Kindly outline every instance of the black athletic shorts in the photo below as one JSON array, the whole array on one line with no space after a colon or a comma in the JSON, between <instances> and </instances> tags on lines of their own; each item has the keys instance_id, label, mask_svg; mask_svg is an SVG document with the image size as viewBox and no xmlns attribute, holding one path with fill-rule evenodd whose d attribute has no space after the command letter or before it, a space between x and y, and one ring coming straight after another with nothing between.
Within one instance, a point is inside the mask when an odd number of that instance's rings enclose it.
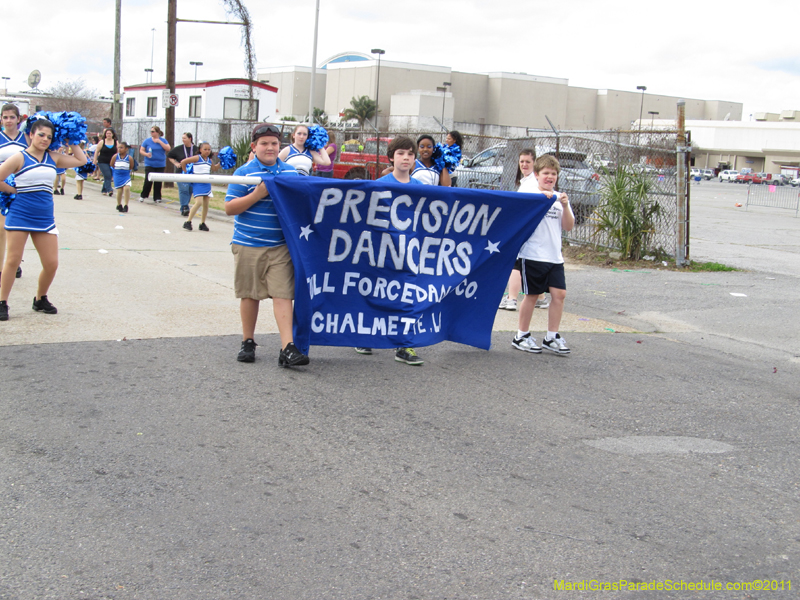
<instances>
[{"instance_id":1,"label":"black athletic shorts","mask_svg":"<svg viewBox=\"0 0 800 600\"><path fill-rule=\"evenodd\" d=\"M565 272L563 263L550 263L524 259L517 259L515 267L521 271L522 289L523 293L527 295L539 295L549 291L551 287L553 288L566 290Z\"/></svg>"}]
</instances>

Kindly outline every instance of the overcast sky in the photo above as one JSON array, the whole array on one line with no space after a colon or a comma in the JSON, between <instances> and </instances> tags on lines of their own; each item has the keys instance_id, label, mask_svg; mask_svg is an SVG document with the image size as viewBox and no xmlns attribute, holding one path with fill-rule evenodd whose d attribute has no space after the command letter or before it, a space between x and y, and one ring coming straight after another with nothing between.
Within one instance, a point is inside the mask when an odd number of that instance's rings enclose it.
<instances>
[{"instance_id":1,"label":"overcast sky","mask_svg":"<svg viewBox=\"0 0 800 600\"><path fill-rule=\"evenodd\" d=\"M638 85L647 85L648 93L744 103L743 121L753 113L800 109L800 56L796 33L796 2L769 0L755 4L736 0L724 3L701 0L652 3L630 0L567 0L563 2L532 0L406 0L402 3L367 0L320 0L318 64L338 52L385 49L384 60L440 65L467 72L517 72L568 79L572 86L635 91ZM0 68L10 91L26 91L28 74L35 68L42 72L42 91L59 82L82 78L90 88L107 97L113 87L115 0L83 0L78 4L52 0L34 0L33 5L20 9L20 21L3 31L4 57ZM311 66L315 0L241 0L249 10L254 28L257 63L260 68L292 65ZM122 87L144 82L153 54L154 81L165 81L167 0L122 0ZM177 80L192 81L195 72L189 61L202 61L197 77L209 79L246 75L240 26L178 23ZM223 0L178 0L179 19L229 20Z\"/></svg>"}]
</instances>

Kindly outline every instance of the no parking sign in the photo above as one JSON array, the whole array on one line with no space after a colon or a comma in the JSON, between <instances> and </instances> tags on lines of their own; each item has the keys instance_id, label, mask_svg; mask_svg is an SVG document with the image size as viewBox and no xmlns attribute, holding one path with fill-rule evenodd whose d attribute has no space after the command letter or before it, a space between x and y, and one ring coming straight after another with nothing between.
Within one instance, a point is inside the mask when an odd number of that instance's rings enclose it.
<instances>
[{"instance_id":1,"label":"no parking sign","mask_svg":"<svg viewBox=\"0 0 800 600\"><path fill-rule=\"evenodd\" d=\"M178 94L172 93L168 89L162 90L162 108L177 107L179 103L179 98Z\"/></svg>"}]
</instances>

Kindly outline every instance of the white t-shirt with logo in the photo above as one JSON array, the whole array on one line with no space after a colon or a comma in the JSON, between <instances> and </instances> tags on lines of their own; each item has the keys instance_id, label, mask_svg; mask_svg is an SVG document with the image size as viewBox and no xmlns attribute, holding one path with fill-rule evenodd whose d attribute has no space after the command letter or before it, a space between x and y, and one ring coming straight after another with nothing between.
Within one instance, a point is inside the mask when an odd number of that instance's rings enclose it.
<instances>
[{"instance_id":1,"label":"white t-shirt with logo","mask_svg":"<svg viewBox=\"0 0 800 600\"><path fill-rule=\"evenodd\" d=\"M562 223L563 207L557 199L559 193L555 191L553 196L554 202L532 235L523 245L518 255L519 258L557 264L565 263L561 252L562 244ZM523 179L518 191L522 193L544 193L539 189L537 180L532 175Z\"/></svg>"}]
</instances>

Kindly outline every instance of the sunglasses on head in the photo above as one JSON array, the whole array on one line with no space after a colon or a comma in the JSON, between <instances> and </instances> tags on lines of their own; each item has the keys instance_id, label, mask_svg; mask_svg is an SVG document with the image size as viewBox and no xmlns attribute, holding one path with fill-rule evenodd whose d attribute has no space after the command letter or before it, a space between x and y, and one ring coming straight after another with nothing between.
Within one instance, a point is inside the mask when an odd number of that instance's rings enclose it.
<instances>
[{"instance_id":1,"label":"sunglasses on head","mask_svg":"<svg viewBox=\"0 0 800 600\"><path fill-rule=\"evenodd\" d=\"M258 137L264 135L268 133L272 133L280 137L280 131L277 127L270 125L265 125L253 131L252 136L254 140Z\"/></svg>"}]
</instances>

